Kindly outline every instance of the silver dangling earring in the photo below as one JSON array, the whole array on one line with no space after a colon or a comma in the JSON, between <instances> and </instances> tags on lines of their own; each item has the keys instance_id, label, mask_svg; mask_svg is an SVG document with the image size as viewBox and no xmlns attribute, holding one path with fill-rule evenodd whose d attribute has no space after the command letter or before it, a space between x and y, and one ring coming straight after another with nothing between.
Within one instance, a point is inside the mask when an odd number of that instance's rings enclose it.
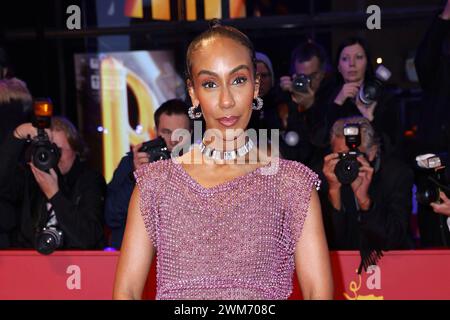
<instances>
[{"instance_id":1,"label":"silver dangling earring","mask_svg":"<svg viewBox=\"0 0 450 320\"><path fill-rule=\"evenodd\" d=\"M258 96L259 97L257 97L253 100L252 109L255 110L261 110L263 106L263 100L262 98Z\"/></svg>"},{"instance_id":2,"label":"silver dangling earring","mask_svg":"<svg viewBox=\"0 0 450 320\"><path fill-rule=\"evenodd\" d=\"M190 119L195 120L195 119L199 119L202 115L201 111L197 112L195 112L195 109L199 106L193 106L195 105L191 106L188 110L188 114Z\"/></svg>"}]
</instances>

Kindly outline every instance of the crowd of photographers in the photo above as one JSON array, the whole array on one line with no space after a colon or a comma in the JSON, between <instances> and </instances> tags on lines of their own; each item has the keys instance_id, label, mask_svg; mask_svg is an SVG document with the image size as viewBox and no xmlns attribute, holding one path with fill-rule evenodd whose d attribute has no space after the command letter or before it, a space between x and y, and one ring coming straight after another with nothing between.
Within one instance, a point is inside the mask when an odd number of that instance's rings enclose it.
<instances>
[{"instance_id":1,"label":"crowd of photographers","mask_svg":"<svg viewBox=\"0 0 450 320\"><path fill-rule=\"evenodd\" d=\"M280 129L280 152L282 157L304 163L319 174L323 183L320 193L325 226L330 250L360 250L364 266L375 263L384 250L450 246L450 184L448 156L450 143L450 0L444 9L434 20L417 51L416 68L423 91L424 102L413 150L414 158L405 157L404 134L399 99L384 86L392 74L383 65L374 70L370 53L364 40L356 37L347 39L339 46L333 68L321 44L310 41L301 44L292 52L290 74L277 76L268 55L258 52L256 56L264 109L253 113L249 127L256 129ZM132 172L144 164L170 155L177 142L172 140L171 135L178 128L192 131L192 123L187 113L188 105L181 100L170 100L161 105L155 114L156 131L159 138L136 146L122 159L108 185L100 174L88 168L85 162L86 147L77 130L69 120L51 115L51 101L35 101L34 117L31 111L31 96L23 82L10 76L4 52L0 50L0 111L7 116L0 118L2 160L0 164L0 248L35 248L45 255L58 248L71 249L99 249L109 246L120 248L126 222L128 203L135 183ZM420 242L414 241L411 224L414 195L419 203L418 215Z\"/></svg>"}]
</instances>

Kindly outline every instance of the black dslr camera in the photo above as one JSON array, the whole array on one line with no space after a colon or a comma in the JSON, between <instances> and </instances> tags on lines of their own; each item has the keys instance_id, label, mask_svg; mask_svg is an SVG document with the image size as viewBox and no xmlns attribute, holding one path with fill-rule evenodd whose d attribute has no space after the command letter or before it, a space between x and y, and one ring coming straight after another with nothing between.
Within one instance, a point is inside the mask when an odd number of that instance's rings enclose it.
<instances>
[{"instance_id":1,"label":"black dslr camera","mask_svg":"<svg viewBox=\"0 0 450 320\"><path fill-rule=\"evenodd\" d=\"M61 247L63 243L63 234L61 230L55 225L50 225L43 228L37 233L36 238L35 247L38 252L42 254L47 255L53 253L56 249Z\"/></svg>"},{"instance_id":2,"label":"black dslr camera","mask_svg":"<svg viewBox=\"0 0 450 320\"><path fill-rule=\"evenodd\" d=\"M419 203L424 205L428 205L434 202L439 202L440 198L440 192L443 192L450 197L450 191L449 182L450 171L448 167L446 169L445 163L448 163L448 154L444 154L437 155L431 154L420 155L416 157L416 161L420 170L419 174L417 176L417 187L416 198Z\"/></svg>"},{"instance_id":3,"label":"black dslr camera","mask_svg":"<svg viewBox=\"0 0 450 320\"><path fill-rule=\"evenodd\" d=\"M50 99L39 99L34 101L33 110L34 108L34 113L33 126L37 128L38 135L32 139L29 147L26 152L26 156L28 160L33 162L34 166L43 171L49 172L49 169L56 168L61 156L61 152L58 146L50 141L45 129L50 128L51 126L51 118L53 111L53 106ZM45 227L37 231L35 239L35 247L38 252L42 254L50 254L58 248L62 246L63 232L57 228L56 218L50 218Z\"/></svg>"},{"instance_id":4,"label":"black dslr camera","mask_svg":"<svg viewBox=\"0 0 450 320\"><path fill-rule=\"evenodd\" d=\"M311 78L310 76L303 74L299 74L294 77L292 85L293 89L294 90L300 93L306 93L308 92L308 88L310 88L312 79Z\"/></svg>"},{"instance_id":5,"label":"black dslr camera","mask_svg":"<svg viewBox=\"0 0 450 320\"><path fill-rule=\"evenodd\" d=\"M155 161L169 159L171 158L171 154L167 147L165 142L163 138L161 137L156 138L156 139L145 142L139 150L139 152L145 152L147 153L149 158L149 162L153 162Z\"/></svg>"},{"instance_id":6,"label":"black dslr camera","mask_svg":"<svg viewBox=\"0 0 450 320\"><path fill-rule=\"evenodd\" d=\"M33 102L34 113L33 126L37 128L38 135L32 140L30 145L26 152L26 158L34 164L34 166L43 171L47 172L52 168L56 168L61 155L59 147L50 141L45 129L50 128L51 124L51 118L53 110L53 106L50 99L40 99Z\"/></svg>"},{"instance_id":7,"label":"black dslr camera","mask_svg":"<svg viewBox=\"0 0 450 320\"><path fill-rule=\"evenodd\" d=\"M344 127L344 133L346 145L348 146L349 150L347 153L339 153L339 161L335 167L335 174L341 184L350 184L358 177L359 169L361 165L357 159L358 156L363 155L358 149L361 143L360 128L359 124L349 124Z\"/></svg>"},{"instance_id":8,"label":"black dslr camera","mask_svg":"<svg viewBox=\"0 0 450 320\"><path fill-rule=\"evenodd\" d=\"M391 76L391 72L387 68L382 65L380 65L377 69L375 73L375 77L371 79L366 79L364 83L360 88L358 95L361 102L366 105L370 105L371 104L379 99L383 91L384 87L384 83L388 81Z\"/></svg>"}]
</instances>

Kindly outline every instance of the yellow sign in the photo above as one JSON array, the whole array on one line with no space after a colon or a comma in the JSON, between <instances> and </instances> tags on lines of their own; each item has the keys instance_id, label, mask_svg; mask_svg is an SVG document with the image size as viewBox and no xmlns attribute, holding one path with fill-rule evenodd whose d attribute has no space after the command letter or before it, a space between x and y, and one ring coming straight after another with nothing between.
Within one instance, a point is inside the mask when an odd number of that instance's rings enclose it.
<instances>
[{"instance_id":1,"label":"yellow sign","mask_svg":"<svg viewBox=\"0 0 450 320\"><path fill-rule=\"evenodd\" d=\"M171 15L170 0L152 0L151 5L152 19L161 20L171 20ZM206 20L223 17L222 8L222 0L203 0L204 16ZM144 18L144 5L142 0L126 0L125 5L125 11L124 9L125 16L135 18ZM246 18L246 13L245 0L229 0L229 18ZM198 16L197 9L197 0L185 0L186 20L189 21L196 21ZM180 6L179 2L178 6Z\"/></svg>"},{"instance_id":2,"label":"yellow sign","mask_svg":"<svg viewBox=\"0 0 450 320\"><path fill-rule=\"evenodd\" d=\"M153 116L155 107L150 88L140 77L126 67L118 60L112 57L107 57L101 60L101 101L103 136L103 152L104 174L107 183L111 180L114 171L123 156L129 151L130 145L134 145L148 140L155 137ZM128 108L127 87L132 91L136 98L139 115L138 122L142 126L141 131L137 132L129 125Z\"/></svg>"}]
</instances>

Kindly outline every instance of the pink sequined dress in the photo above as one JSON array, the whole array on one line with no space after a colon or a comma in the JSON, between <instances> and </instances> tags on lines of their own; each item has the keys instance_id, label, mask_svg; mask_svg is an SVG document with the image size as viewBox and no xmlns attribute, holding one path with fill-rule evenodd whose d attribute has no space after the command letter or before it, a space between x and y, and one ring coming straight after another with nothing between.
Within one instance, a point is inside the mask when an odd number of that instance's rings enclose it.
<instances>
[{"instance_id":1,"label":"pink sequined dress","mask_svg":"<svg viewBox=\"0 0 450 320\"><path fill-rule=\"evenodd\" d=\"M302 164L278 158L278 169L275 174L268 175L263 172L267 167L262 167L228 182L209 188L203 187L190 176L179 163L168 160L154 162L140 168L135 174L140 194L139 204L147 232L157 251L157 299L286 299L291 295L294 267L294 251L296 243L300 236L307 214L312 190L319 187L320 182L316 174Z\"/></svg>"}]
</instances>

